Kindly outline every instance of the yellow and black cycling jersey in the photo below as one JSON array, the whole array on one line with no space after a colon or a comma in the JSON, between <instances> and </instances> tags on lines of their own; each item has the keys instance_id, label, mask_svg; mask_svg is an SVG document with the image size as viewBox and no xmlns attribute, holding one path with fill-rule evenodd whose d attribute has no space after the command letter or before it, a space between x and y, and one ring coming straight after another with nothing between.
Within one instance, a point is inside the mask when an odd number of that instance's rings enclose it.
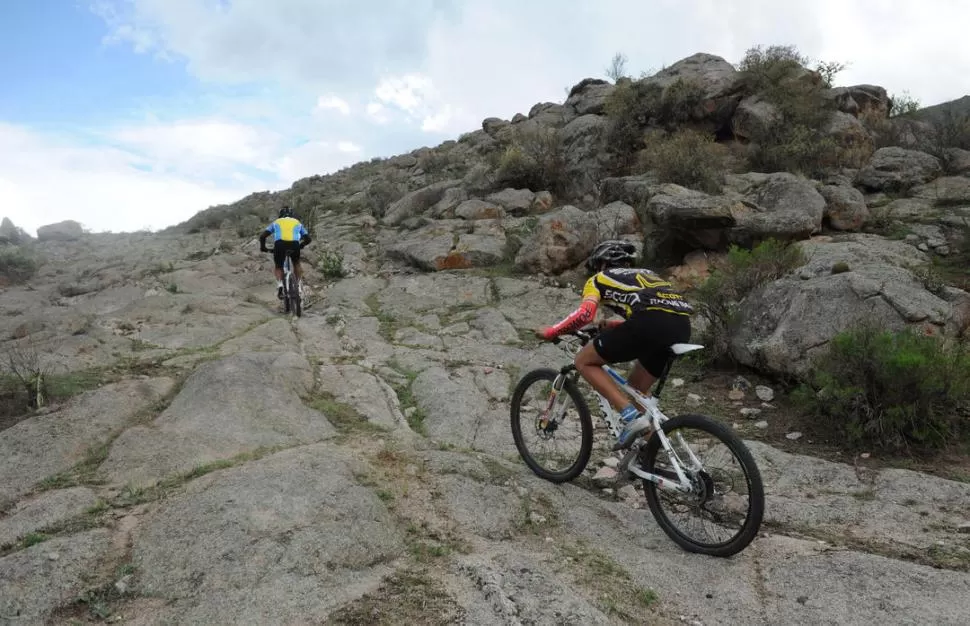
<instances>
[{"instance_id":1,"label":"yellow and black cycling jersey","mask_svg":"<svg viewBox=\"0 0 970 626\"><path fill-rule=\"evenodd\" d=\"M694 308L681 293L674 289L672 284L650 270L639 268L611 268L593 275L586 283L581 298L595 298L603 305L626 318L639 311L658 311L689 316L694 312Z\"/></svg>"}]
</instances>

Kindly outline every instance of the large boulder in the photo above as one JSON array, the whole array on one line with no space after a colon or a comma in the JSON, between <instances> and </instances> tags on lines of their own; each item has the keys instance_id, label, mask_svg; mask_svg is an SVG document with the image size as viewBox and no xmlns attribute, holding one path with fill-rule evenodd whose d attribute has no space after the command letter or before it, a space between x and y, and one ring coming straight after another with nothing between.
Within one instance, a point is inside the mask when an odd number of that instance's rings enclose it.
<instances>
[{"instance_id":1,"label":"large boulder","mask_svg":"<svg viewBox=\"0 0 970 626\"><path fill-rule=\"evenodd\" d=\"M736 139L750 141L755 140L774 124L781 119L781 115L776 106L755 94L741 100L736 109L731 120L731 131Z\"/></svg>"},{"instance_id":2,"label":"large boulder","mask_svg":"<svg viewBox=\"0 0 970 626\"><path fill-rule=\"evenodd\" d=\"M446 191L461 184L462 180L445 180L422 188L409 193L399 200L390 205L381 220L385 225L394 226L399 224L408 218L425 213L442 200Z\"/></svg>"},{"instance_id":3,"label":"large boulder","mask_svg":"<svg viewBox=\"0 0 970 626\"><path fill-rule=\"evenodd\" d=\"M402 237L397 237L384 249L388 257L408 264L425 271L438 271L452 269L461 269L494 265L502 261L505 255L506 235L499 220L438 220L433 221Z\"/></svg>"},{"instance_id":4,"label":"large boulder","mask_svg":"<svg viewBox=\"0 0 970 626\"><path fill-rule=\"evenodd\" d=\"M798 243L808 259L806 264L792 273L753 292L741 303L737 325L730 341L731 354L741 363L771 375L798 378L810 372L813 359L835 335L863 320L873 321L888 329L899 330L915 324L946 331L953 322L954 314L968 294L951 289L946 299L928 291L908 267L925 264L928 260L925 255L909 244L872 235L852 234L831 238L822 238Z\"/></svg>"},{"instance_id":5,"label":"large boulder","mask_svg":"<svg viewBox=\"0 0 970 626\"><path fill-rule=\"evenodd\" d=\"M890 101L886 89L880 86L863 84L829 89L824 92L825 97L834 102L838 110L856 117L872 116L877 119L882 118L887 118L890 106Z\"/></svg>"},{"instance_id":6,"label":"large boulder","mask_svg":"<svg viewBox=\"0 0 970 626\"><path fill-rule=\"evenodd\" d=\"M752 245L767 238L786 240L805 239L820 230L827 203L811 181L789 173L780 172L769 174L753 173L728 177L731 183L743 190L743 202L734 205L735 227L728 232L729 241L744 246Z\"/></svg>"},{"instance_id":7,"label":"large boulder","mask_svg":"<svg viewBox=\"0 0 970 626\"><path fill-rule=\"evenodd\" d=\"M586 78L572 88L567 99L564 104L566 108L571 108L579 116L590 114L600 115L604 114L607 100L615 88L615 86L602 79ZM530 113L530 118L535 117Z\"/></svg>"},{"instance_id":8,"label":"large boulder","mask_svg":"<svg viewBox=\"0 0 970 626\"><path fill-rule=\"evenodd\" d=\"M542 216L531 235L522 245L515 258L516 266L526 271L550 274L559 274L583 262L600 239L632 237L639 240L640 222L633 208L621 202L614 202L596 211L585 212L571 205L565 206Z\"/></svg>"},{"instance_id":9,"label":"large boulder","mask_svg":"<svg viewBox=\"0 0 970 626\"><path fill-rule=\"evenodd\" d=\"M650 185L645 191L650 197L645 203L644 239L645 256L652 261L671 261L678 251L701 248L711 250L722 248L726 242L726 231L736 225L735 214L742 208L738 199L720 195L711 195L674 184ZM630 180L626 187L628 193L640 193L636 184Z\"/></svg>"},{"instance_id":10,"label":"large boulder","mask_svg":"<svg viewBox=\"0 0 970 626\"><path fill-rule=\"evenodd\" d=\"M858 167L868 162L874 150L874 145L872 137L857 117L841 111L835 111L831 115L825 127L824 132L835 141L842 150L842 160L849 166Z\"/></svg>"},{"instance_id":11,"label":"large boulder","mask_svg":"<svg viewBox=\"0 0 970 626\"><path fill-rule=\"evenodd\" d=\"M929 181L939 176L942 172L942 166L939 159L923 152L897 147L884 147L875 151L868 164L858 172L854 183L868 191L901 191Z\"/></svg>"},{"instance_id":12,"label":"large boulder","mask_svg":"<svg viewBox=\"0 0 970 626\"><path fill-rule=\"evenodd\" d=\"M565 159L565 174L573 195L578 197L595 191L609 161L609 157L605 148L605 139L609 126L608 120L603 116L588 114L574 119L558 131Z\"/></svg>"},{"instance_id":13,"label":"large boulder","mask_svg":"<svg viewBox=\"0 0 970 626\"><path fill-rule=\"evenodd\" d=\"M742 85L741 76L734 66L720 56L704 53L697 53L680 60L649 77L641 80L644 84L660 86L665 92L679 83L696 88L701 100L692 114L692 122L699 124L708 132L717 132L728 124L737 107L742 95Z\"/></svg>"},{"instance_id":14,"label":"large boulder","mask_svg":"<svg viewBox=\"0 0 970 626\"><path fill-rule=\"evenodd\" d=\"M859 230L867 220L869 213L864 195L857 189L849 185L828 184L819 186L819 191L826 203L824 215L830 227L836 230Z\"/></svg>"},{"instance_id":15,"label":"large boulder","mask_svg":"<svg viewBox=\"0 0 970 626\"><path fill-rule=\"evenodd\" d=\"M37 229L38 240L43 241L71 241L80 238L84 233L83 229L81 224L73 220L67 220L60 222L42 226Z\"/></svg>"}]
</instances>

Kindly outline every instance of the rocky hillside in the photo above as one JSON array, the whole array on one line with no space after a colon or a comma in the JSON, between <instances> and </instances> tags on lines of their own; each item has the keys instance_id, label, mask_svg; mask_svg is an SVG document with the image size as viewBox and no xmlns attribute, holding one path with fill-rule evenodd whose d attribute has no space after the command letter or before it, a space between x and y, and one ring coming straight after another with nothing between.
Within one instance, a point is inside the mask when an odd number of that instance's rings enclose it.
<instances>
[{"instance_id":1,"label":"rocky hillside","mask_svg":"<svg viewBox=\"0 0 970 626\"><path fill-rule=\"evenodd\" d=\"M805 378L833 336L859 318L954 337L965 327L967 294L961 287L962 226L970 209L970 179L958 147L934 148L937 126L916 119L889 117L890 101L879 86L830 88L821 74L788 64L781 78L749 60L743 73L718 57L696 55L642 80L581 81L563 104L543 103L510 121L492 119L455 142L297 182L292 189L210 209L165 233L98 235L67 223L44 229L33 242L11 224L0 227L0 349L6 370L0 408L0 624L120 621L129 623L512 624L770 624L967 623L970 619L970 474L965 457L954 462L946 478L904 467L889 457L838 448L838 437L798 427L779 380ZM524 371L568 362L559 348L533 340L532 329L559 319L577 304L575 268L599 236L626 236L686 284L700 286L731 243L747 248L768 238L797 242L787 264L731 304L738 317L719 337L718 317L697 316L697 334L725 343L727 358L750 369L726 372L683 361L663 402L670 413L702 410L734 426L749 442L765 477L768 500L763 534L746 550L728 561L686 554L658 530L638 485L617 483L605 430L599 429L587 475L560 487L537 479L518 459L508 426L509 392ZM294 203L317 237L307 252L310 306L299 320L279 313L268 256L258 253L257 230L284 200ZM664 169L656 156L684 153L709 169ZM787 100L791 91L825 113L825 125ZM801 144L774 119L805 123Z\"/></svg>"}]
</instances>

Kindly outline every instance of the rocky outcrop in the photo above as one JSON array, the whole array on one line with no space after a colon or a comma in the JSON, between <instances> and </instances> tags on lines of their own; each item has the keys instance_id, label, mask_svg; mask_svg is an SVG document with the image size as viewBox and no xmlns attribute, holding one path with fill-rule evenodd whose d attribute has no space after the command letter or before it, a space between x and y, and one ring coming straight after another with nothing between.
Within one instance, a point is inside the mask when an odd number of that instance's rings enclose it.
<instances>
[{"instance_id":1,"label":"rocky outcrop","mask_svg":"<svg viewBox=\"0 0 970 626\"><path fill-rule=\"evenodd\" d=\"M786 173L762 174L750 173L729 178L729 185L743 195L745 201L735 205L734 214L736 225L728 234L730 242L748 246L768 238L784 240L800 240L820 231L827 203L811 181Z\"/></svg>"},{"instance_id":2,"label":"rocky outcrop","mask_svg":"<svg viewBox=\"0 0 970 626\"><path fill-rule=\"evenodd\" d=\"M813 358L838 333L861 321L877 322L888 329L900 330L915 324L940 333L953 323L956 308L964 303L968 296L958 290L947 291L944 298L929 290L910 268L926 264L929 258L909 244L871 235L843 235L835 238L821 238L799 243L809 261L789 276L773 282L748 296L740 308L738 326L731 338L731 353L740 363L781 376L802 377L811 371Z\"/></svg>"},{"instance_id":3,"label":"rocky outcrop","mask_svg":"<svg viewBox=\"0 0 970 626\"><path fill-rule=\"evenodd\" d=\"M544 215L539 220L534 232L523 244L515 258L516 266L525 271L558 274L579 264L585 260L597 242L604 238L630 236L639 242L640 222L633 208L621 202L614 202L596 211L585 212L573 206L566 206Z\"/></svg>"},{"instance_id":4,"label":"rocky outcrop","mask_svg":"<svg viewBox=\"0 0 970 626\"><path fill-rule=\"evenodd\" d=\"M941 163L936 157L922 152L896 147L885 147L875 151L869 163L859 171L855 183L868 191L897 191L906 190L916 185L928 182L943 173Z\"/></svg>"},{"instance_id":5,"label":"rocky outcrop","mask_svg":"<svg viewBox=\"0 0 970 626\"><path fill-rule=\"evenodd\" d=\"M80 223L73 220L67 220L60 222L39 227L37 230L38 241L72 241L77 239L83 235L84 231Z\"/></svg>"}]
</instances>

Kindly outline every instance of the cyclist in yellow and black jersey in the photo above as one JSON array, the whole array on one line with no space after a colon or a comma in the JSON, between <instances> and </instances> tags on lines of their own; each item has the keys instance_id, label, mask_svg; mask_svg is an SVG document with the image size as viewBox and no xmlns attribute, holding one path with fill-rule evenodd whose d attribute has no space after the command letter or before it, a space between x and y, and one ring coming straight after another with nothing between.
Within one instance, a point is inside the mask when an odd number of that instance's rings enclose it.
<instances>
[{"instance_id":1,"label":"cyclist in yellow and black jersey","mask_svg":"<svg viewBox=\"0 0 970 626\"><path fill-rule=\"evenodd\" d=\"M267 252L266 239L272 235L274 239L273 255L274 259L274 274L277 280L277 298L283 299L283 269L286 255L289 251L292 260L294 274L299 285L302 278L301 249L313 240L303 224L293 216L293 212L288 206L284 205L279 212L278 218L268 225L259 235L260 251Z\"/></svg>"},{"instance_id":2,"label":"cyclist in yellow and black jersey","mask_svg":"<svg viewBox=\"0 0 970 626\"><path fill-rule=\"evenodd\" d=\"M631 385L646 395L662 372L672 344L689 342L691 332L690 317L695 309L672 284L651 270L631 267L636 255L636 248L632 243L620 240L607 240L597 245L586 262L586 269L593 273L584 286L580 307L556 324L536 331L538 337L549 340L592 323L600 304L620 315L623 319L599 324L604 329L576 355L575 364L579 372L620 414L625 424L615 449L624 448L649 427L649 418L644 416L602 368L603 364L637 360L628 379Z\"/></svg>"}]
</instances>

